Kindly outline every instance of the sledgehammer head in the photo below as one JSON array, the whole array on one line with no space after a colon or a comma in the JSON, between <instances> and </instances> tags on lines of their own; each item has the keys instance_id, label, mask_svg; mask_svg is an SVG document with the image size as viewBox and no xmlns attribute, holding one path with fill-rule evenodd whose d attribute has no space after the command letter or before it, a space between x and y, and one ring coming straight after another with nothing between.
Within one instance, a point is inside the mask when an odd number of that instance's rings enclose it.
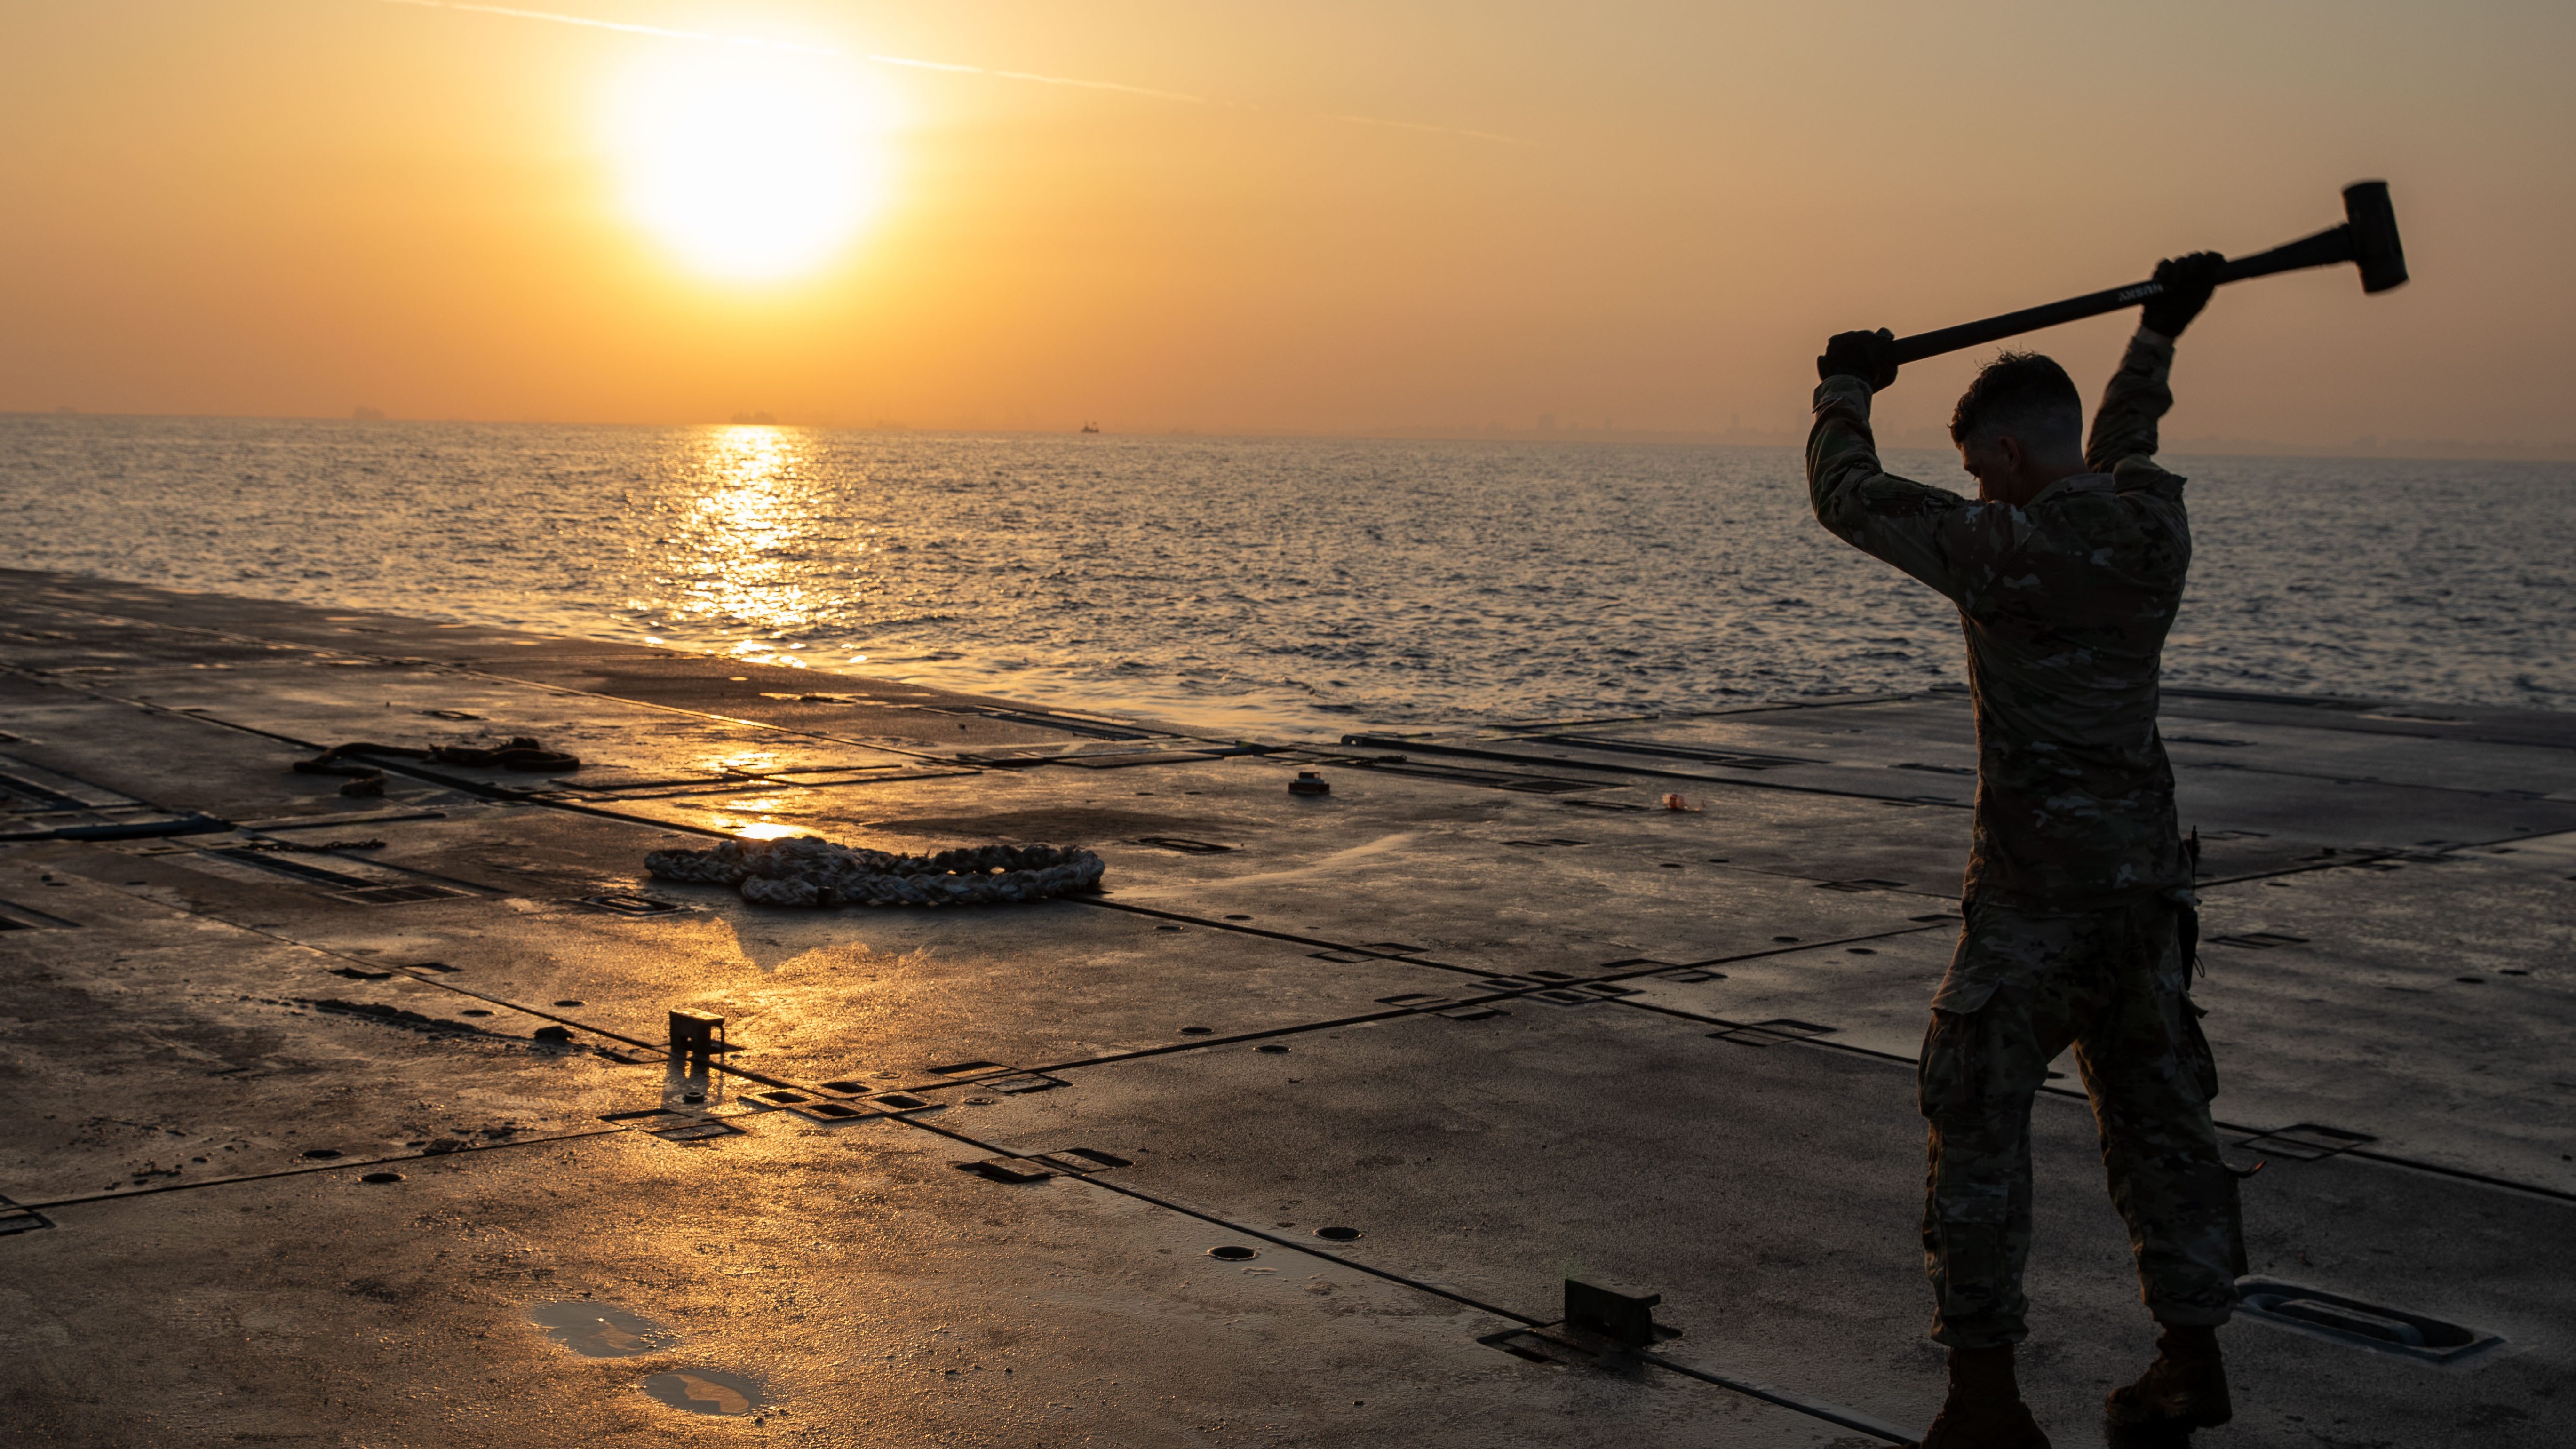
<instances>
[{"instance_id":1,"label":"sledgehammer head","mask_svg":"<svg viewBox=\"0 0 2576 1449\"><path fill-rule=\"evenodd\" d=\"M2403 284L2409 279L2386 181L2362 181L2346 187L2343 192L2354 255L2365 293L2383 292Z\"/></svg>"}]
</instances>

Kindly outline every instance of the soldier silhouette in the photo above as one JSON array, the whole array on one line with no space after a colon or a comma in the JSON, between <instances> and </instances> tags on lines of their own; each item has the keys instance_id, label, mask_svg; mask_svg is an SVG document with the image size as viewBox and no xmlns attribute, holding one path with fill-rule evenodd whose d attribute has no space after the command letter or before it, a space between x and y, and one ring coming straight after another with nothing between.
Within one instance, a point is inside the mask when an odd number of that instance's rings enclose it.
<instances>
[{"instance_id":1,"label":"soldier silhouette","mask_svg":"<svg viewBox=\"0 0 2576 1449\"><path fill-rule=\"evenodd\" d=\"M2209 1104L2217 1089L2214 1063L2187 991L2197 934L2192 867L2176 822L2173 779L2157 729L2160 650L2175 617L2191 557L2182 479L2154 463L2175 340L2211 297L2222 257L2203 253L2161 263L2138 330L2083 439L2081 398L2062 367L2042 355L2007 352L1985 368L1958 401L1950 433L1979 489L1975 500L1885 473L1868 423L1872 394L1896 380L1887 331L1838 334L1820 359L1807 463L1814 513L1828 531L1939 591L1959 608L1978 738L1979 777L1958 951L1934 998L1919 1074L1930 1156L1922 1237L1935 1303L1931 1336L1950 1349L1947 1399L1922 1449L2044 1449L2048 1442L2019 1395L2013 1353L2027 1331L2020 1283L2031 1240L2030 1108L2052 1058L2073 1045L2096 1116L2112 1199L2128 1225L2144 1302L2160 1327L2157 1357L2137 1383L2112 1391L2105 1408L2114 1430L2181 1436L2231 1417L2215 1329L2230 1318L2244 1261L2236 1181L2222 1162Z\"/></svg>"}]
</instances>

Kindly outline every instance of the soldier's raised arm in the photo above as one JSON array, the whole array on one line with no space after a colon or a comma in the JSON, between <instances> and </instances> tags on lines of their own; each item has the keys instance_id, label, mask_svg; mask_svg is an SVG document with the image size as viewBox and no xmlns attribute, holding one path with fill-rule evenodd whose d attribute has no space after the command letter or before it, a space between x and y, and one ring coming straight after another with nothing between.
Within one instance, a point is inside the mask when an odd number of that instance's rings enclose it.
<instances>
[{"instance_id":1,"label":"soldier's raised arm","mask_svg":"<svg viewBox=\"0 0 2576 1449\"><path fill-rule=\"evenodd\" d=\"M2151 461L2158 448L2158 422L2174 403L2169 381L2175 340L2209 301L2225 258L2206 252L2159 262L2153 277L2165 290L2142 306L2140 331L2132 338L2121 365L2107 384L2086 447L2086 467L2096 473L2115 473L2125 460Z\"/></svg>"},{"instance_id":2,"label":"soldier's raised arm","mask_svg":"<svg viewBox=\"0 0 2576 1449\"><path fill-rule=\"evenodd\" d=\"M1892 334L1883 331L1839 334L1817 360L1821 379L1814 396L1814 421L1807 447L1811 504L1820 523L1836 536L1956 600L1962 587L1955 548L1957 514L1970 503L1959 495L1886 473L1880 463L1869 418L1873 392L1893 382L1897 368L1885 355Z\"/></svg>"}]
</instances>

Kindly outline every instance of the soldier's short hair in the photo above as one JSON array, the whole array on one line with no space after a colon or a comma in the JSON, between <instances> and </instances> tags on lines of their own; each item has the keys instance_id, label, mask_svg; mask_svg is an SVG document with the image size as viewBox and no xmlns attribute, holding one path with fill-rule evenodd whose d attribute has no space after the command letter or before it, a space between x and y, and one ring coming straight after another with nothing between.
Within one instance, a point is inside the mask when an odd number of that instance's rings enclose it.
<instances>
[{"instance_id":1,"label":"soldier's short hair","mask_svg":"<svg viewBox=\"0 0 2576 1449\"><path fill-rule=\"evenodd\" d=\"M2081 437L2082 399L2067 372L2051 358L2037 353L2006 351L1984 367L1958 400L1949 431L1956 445L1978 432L2009 431L2035 442L2053 433L2063 434L2067 442Z\"/></svg>"}]
</instances>

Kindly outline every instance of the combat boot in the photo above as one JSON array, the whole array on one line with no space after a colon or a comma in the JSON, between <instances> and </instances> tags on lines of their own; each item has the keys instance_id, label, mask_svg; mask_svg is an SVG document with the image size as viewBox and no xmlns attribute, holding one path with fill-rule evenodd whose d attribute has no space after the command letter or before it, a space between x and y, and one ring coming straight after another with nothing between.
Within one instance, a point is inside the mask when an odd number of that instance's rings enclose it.
<instances>
[{"instance_id":1,"label":"combat boot","mask_svg":"<svg viewBox=\"0 0 2576 1449\"><path fill-rule=\"evenodd\" d=\"M2214 1328L2166 1326L2159 1335L2157 1358L2135 1384L2113 1390L2106 1400L2106 1416L2113 1427L2128 1429L2198 1429L2226 1424L2232 1416L2230 1396Z\"/></svg>"},{"instance_id":2,"label":"combat boot","mask_svg":"<svg viewBox=\"0 0 2576 1449\"><path fill-rule=\"evenodd\" d=\"M2049 1449L2049 1443L2020 1397L2014 1369L2014 1347L2008 1344L1982 1349L1952 1349L1949 1356L1947 1397L1939 1415L1920 1442L1920 1449Z\"/></svg>"}]
</instances>

